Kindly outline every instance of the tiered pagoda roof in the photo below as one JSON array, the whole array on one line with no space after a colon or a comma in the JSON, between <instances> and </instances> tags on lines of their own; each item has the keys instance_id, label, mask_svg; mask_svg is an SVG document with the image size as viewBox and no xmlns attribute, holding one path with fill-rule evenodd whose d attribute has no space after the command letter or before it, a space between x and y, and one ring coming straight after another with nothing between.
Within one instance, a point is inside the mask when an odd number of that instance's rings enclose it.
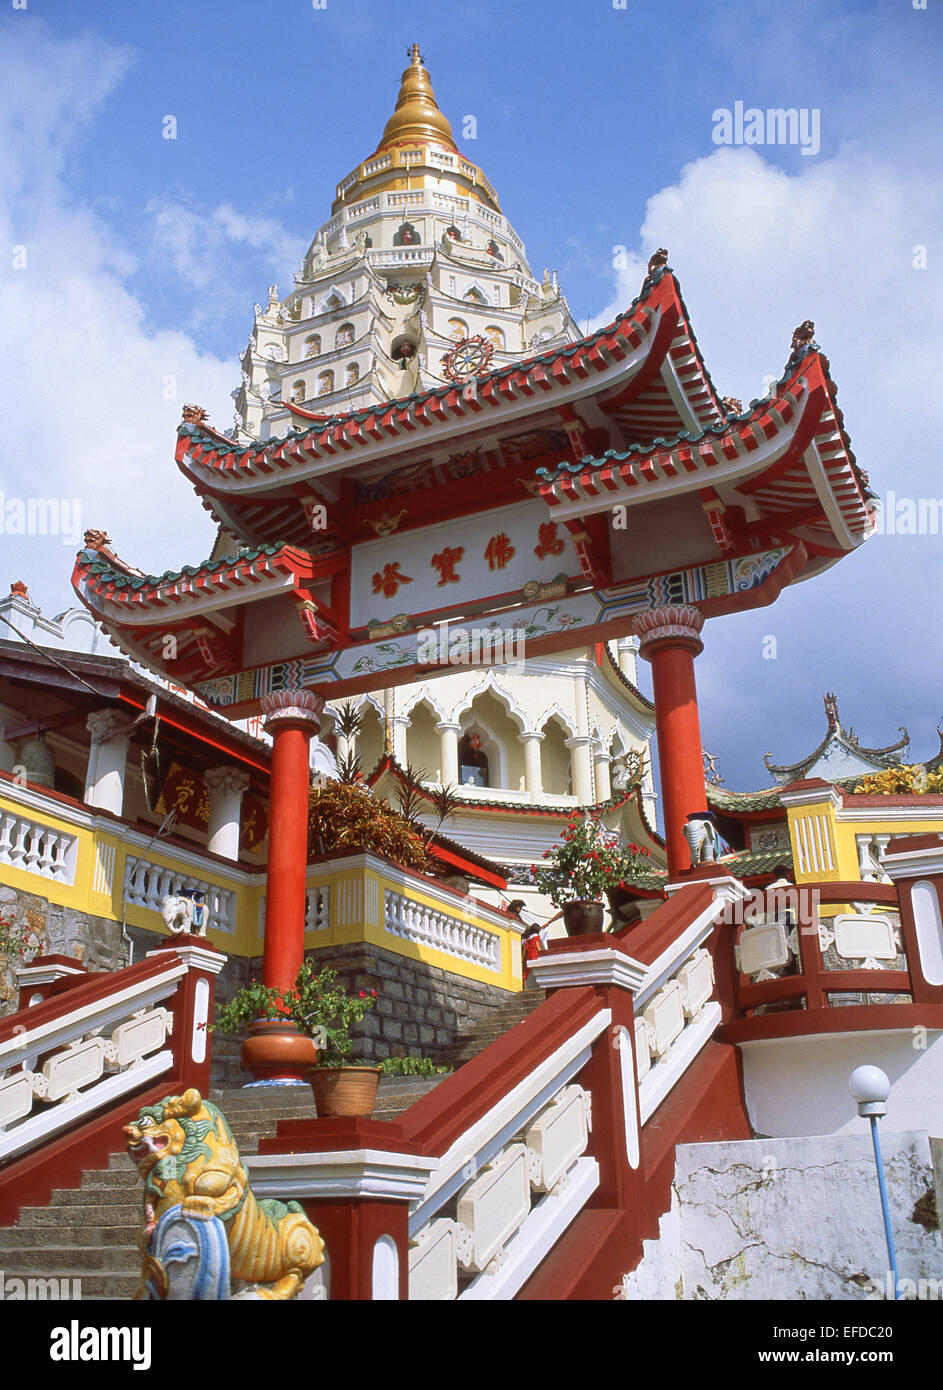
<instances>
[{"instance_id":1,"label":"tiered pagoda roof","mask_svg":"<svg viewBox=\"0 0 943 1390\"><path fill-rule=\"evenodd\" d=\"M566 571L556 565L558 592L638 590L638 601L697 601L707 614L741 607L739 592L776 580L765 603L783 586L829 565L869 534L871 496L845 433L826 359L811 340L797 344L782 378L768 397L743 410L719 399L700 354L677 280L666 265L653 265L639 296L612 324L566 347L392 402L315 421L278 439L243 448L211 428L196 408L178 430L177 463L210 513L235 540L240 552L156 576L144 576L93 543L79 556L72 582L120 648L173 680L204 683L203 698L215 698L206 684L220 673L254 667L244 621L252 602L287 599L302 620L283 651L286 661L369 640L375 634L351 620L347 598L351 552L384 536L408 537L479 512L485 495L488 509L532 506L569 532ZM622 501L639 527L623 545L610 526L611 507ZM464 615L465 607L406 614L405 630ZM164 656L168 631L178 638L175 659ZM248 710L265 680L246 697L230 701ZM512 589L501 597L501 608L519 598ZM394 675L400 684L415 674L403 668Z\"/></svg>"}]
</instances>

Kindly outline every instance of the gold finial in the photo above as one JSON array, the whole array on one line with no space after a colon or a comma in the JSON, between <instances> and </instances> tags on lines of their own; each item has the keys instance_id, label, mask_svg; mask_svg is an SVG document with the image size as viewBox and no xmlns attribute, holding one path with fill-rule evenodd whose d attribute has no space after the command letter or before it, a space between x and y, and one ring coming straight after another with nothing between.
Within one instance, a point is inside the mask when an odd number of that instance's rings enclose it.
<instances>
[{"instance_id":1,"label":"gold finial","mask_svg":"<svg viewBox=\"0 0 943 1390\"><path fill-rule=\"evenodd\" d=\"M414 42L406 51L411 63L402 74L400 91L394 112L386 124L378 149L383 149L394 143L432 143L456 150L450 123L438 107L419 44Z\"/></svg>"}]
</instances>

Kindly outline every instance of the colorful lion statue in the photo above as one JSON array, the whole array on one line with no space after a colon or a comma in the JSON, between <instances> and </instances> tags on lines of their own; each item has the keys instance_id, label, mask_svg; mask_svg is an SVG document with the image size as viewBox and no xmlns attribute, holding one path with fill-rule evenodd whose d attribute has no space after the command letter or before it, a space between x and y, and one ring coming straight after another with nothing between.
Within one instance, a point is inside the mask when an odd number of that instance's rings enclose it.
<instances>
[{"instance_id":1,"label":"colorful lion statue","mask_svg":"<svg viewBox=\"0 0 943 1390\"><path fill-rule=\"evenodd\" d=\"M229 1277L260 1286L251 1295L266 1300L292 1300L323 1260L324 1243L298 1203L254 1197L230 1127L224 1115L194 1088L141 1109L137 1121L124 1127L129 1154L144 1182L144 1221L139 1242L144 1263L136 1299L227 1297L222 1290ZM166 1243L161 1218L172 1213L198 1236L188 1244L184 1241L175 1258L180 1262L214 1258L218 1267L212 1280L188 1278L177 1285L183 1291L175 1293L171 1253L177 1248ZM228 1247L222 1260L212 1255L214 1223L221 1223ZM202 1240L197 1222L208 1222Z\"/></svg>"}]
</instances>

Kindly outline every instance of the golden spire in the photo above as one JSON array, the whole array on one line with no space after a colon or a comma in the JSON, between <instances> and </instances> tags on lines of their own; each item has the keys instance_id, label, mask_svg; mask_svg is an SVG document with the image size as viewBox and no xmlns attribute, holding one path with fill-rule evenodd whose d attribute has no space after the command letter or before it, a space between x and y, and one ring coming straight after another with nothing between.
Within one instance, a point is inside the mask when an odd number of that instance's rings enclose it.
<instances>
[{"instance_id":1,"label":"golden spire","mask_svg":"<svg viewBox=\"0 0 943 1390\"><path fill-rule=\"evenodd\" d=\"M405 141L412 143L432 143L456 149L449 121L438 107L428 74L418 44L414 43L407 51L411 63L402 74L400 91L394 112L386 124L378 149L382 150L392 144Z\"/></svg>"}]
</instances>

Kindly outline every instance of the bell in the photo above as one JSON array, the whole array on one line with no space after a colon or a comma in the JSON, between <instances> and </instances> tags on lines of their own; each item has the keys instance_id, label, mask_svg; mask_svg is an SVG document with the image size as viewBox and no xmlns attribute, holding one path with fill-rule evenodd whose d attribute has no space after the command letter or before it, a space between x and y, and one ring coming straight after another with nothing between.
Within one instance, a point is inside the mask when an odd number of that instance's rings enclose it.
<instances>
[{"instance_id":1,"label":"bell","mask_svg":"<svg viewBox=\"0 0 943 1390\"><path fill-rule=\"evenodd\" d=\"M44 734L40 731L35 738L30 740L24 745L20 758L20 763L25 769L27 782L54 790L55 783L55 761L53 753L45 739Z\"/></svg>"}]
</instances>

